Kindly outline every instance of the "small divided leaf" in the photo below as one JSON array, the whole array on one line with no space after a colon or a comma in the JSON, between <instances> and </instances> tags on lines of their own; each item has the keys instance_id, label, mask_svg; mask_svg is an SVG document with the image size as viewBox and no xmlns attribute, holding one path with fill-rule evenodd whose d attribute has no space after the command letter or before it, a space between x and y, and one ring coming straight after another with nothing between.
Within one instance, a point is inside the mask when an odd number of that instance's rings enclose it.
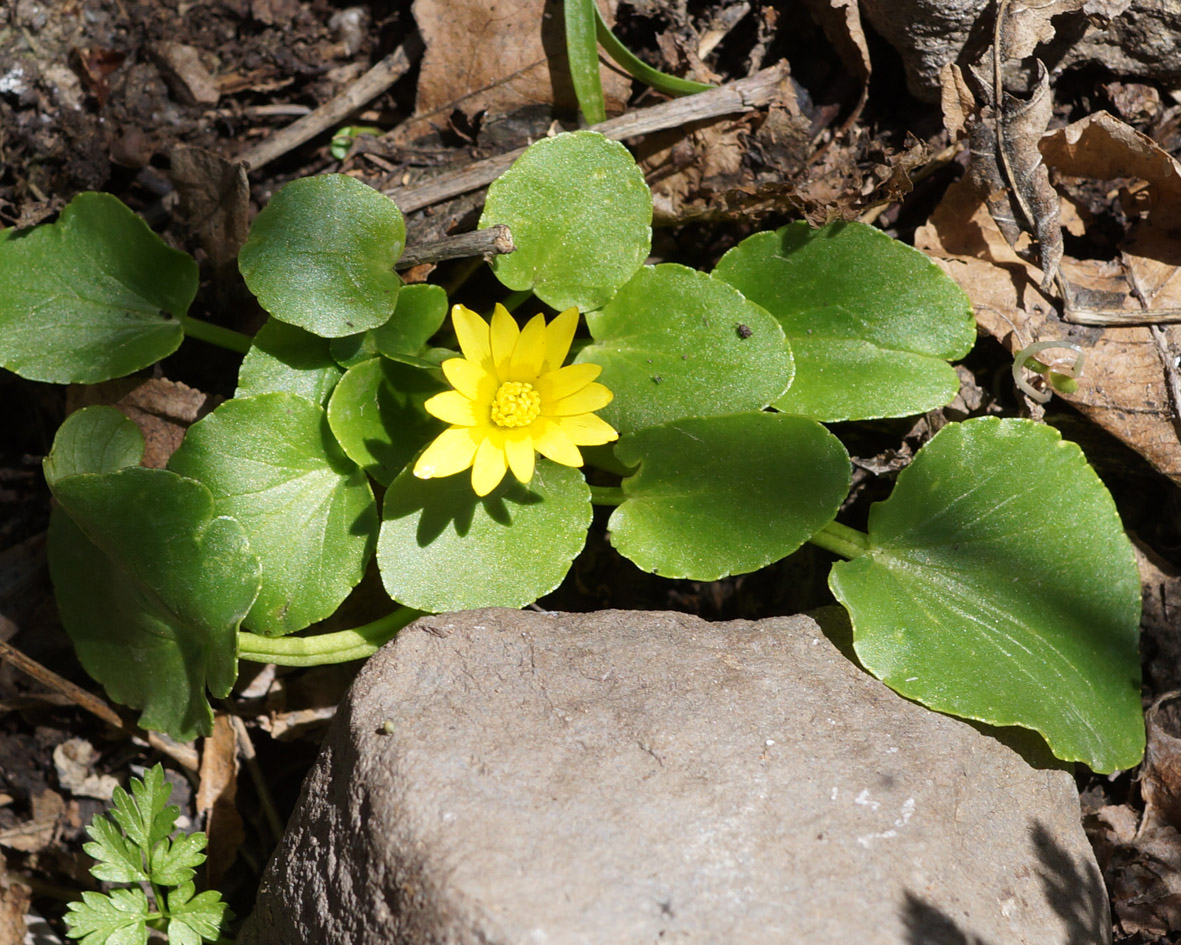
<instances>
[{"instance_id":1,"label":"small divided leaf","mask_svg":"<svg viewBox=\"0 0 1181 945\"><path fill-rule=\"evenodd\" d=\"M146 945L148 934L146 922L150 915L146 894L139 888L129 889L115 889L108 896L92 891L82 891L82 902L72 902L63 918L67 926L67 937L81 940L82 945Z\"/></svg>"},{"instance_id":2,"label":"small divided leaf","mask_svg":"<svg viewBox=\"0 0 1181 945\"><path fill-rule=\"evenodd\" d=\"M169 893L166 899L169 917L167 929L170 945L198 945L202 941L216 941L225 922L232 917L226 903L222 902L219 894L211 890L195 895L195 886L190 881Z\"/></svg>"},{"instance_id":3,"label":"small divided leaf","mask_svg":"<svg viewBox=\"0 0 1181 945\"><path fill-rule=\"evenodd\" d=\"M86 831L93 841L84 845L83 850L97 862L90 871L97 879L108 882L129 883L146 881L150 878L144 868L144 857L140 845L128 839L115 823L106 816L97 815Z\"/></svg>"},{"instance_id":4,"label":"small divided leaf","mask_svg":"<svg viewBox=\"0 0 1181 945\"><path fill-rule=\"evenodd\" d=\"M171 794L172 786L165 780L162 766L156 765L146 772L143 779L131 779L131 795L120 787L115 788L112 799L114 808L111 815L126 835L147 854L157 842L167 838L174 828L180 808L166 804Z\"/></svg>"},{"instance_id":5,"label":"small divided leaf","mask_svg":"<svg viewBox=\"0 0 1181 945\"><path fill-rule=\"evenodd\" d=\"M184 337L179 317L186 314L198 285L197 263L187 254L169 248L141 219L111 194L83 193L72 199L56 222L17 232L7 231L0 241L0 356L0 365L28 379L59 383L98 383L143 369L175 351Z\"/></svg>"},{"instance_id":6,"label":"small divided leaf","mask_svg":"<svg viewBox=\"0 0 1181 945\"><path fill-rule=\"evenodd\" d=\"M154 883L172 886L179 886L192 880L196 867L205 862L206 857L203 851L206 845L206 837L204 833L183 834L174 840L163 839L153 847L150 859L150 870Z\"/></svg>"},{"instance_id":7,"label":"small divided leaf","mask_svg":"<svg viewBox=\"0 0 1181 945\"><path fill-rule=\"evenodd\" d=\"M298 179L284 186L257 217L239 255L239 267L246 282L264 309L277 319L325 337L334 338L365 331L383 324L394 311L401 281L393 269L405 246L405 226L401 212L391 200L359 181L345 175L333 174Z\"/></svg>"}]
</instances>

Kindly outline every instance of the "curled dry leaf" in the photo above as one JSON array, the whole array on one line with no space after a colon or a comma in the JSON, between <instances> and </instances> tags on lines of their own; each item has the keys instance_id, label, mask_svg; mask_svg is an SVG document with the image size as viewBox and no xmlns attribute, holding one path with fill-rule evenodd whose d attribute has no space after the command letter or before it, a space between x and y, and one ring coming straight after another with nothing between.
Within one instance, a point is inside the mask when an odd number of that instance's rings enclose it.
<instances>
[{"instance_id":1,"label":"curled dry leaf","mask_svg":"<svg viewBox=\"0 0 1181 945\"><path fill-rule=\"evenodd\" d=\"M1181 828L1181 692L1175 691L1158 698L1146 712L1147 746L1140 777L1141 792L1145 805L1145 817L1147 821Z\"/></svg>"},{"instance_id":2,"label":"curled dry leaf","mask_svg":"<svg viewBox=\"0 0 1181 945\"><path fill-rule=\"evenodd\" d=\"M1014 251L987 210L984 198L965 180L950 188L928 223L916 233L916 246L946 261L948 270L974 301L978 323L1014 353L1031 342L1067 338L1088 349L1087 371L1076 393L1063 396L1084 414L1144 456L1159 471L1181 484L1181 443L1178 439L1176 407L1169 386L1181 344L1175 328L1122 327L1090 328L1062 323L1058 313L1059 302L1041 287L1043 274ZM1181 307L1177 271L1181 263L1181 245L1166 232L1177 210L1181 171L1173 160L1148 140L1108 115L1094 115L1049 136L1043 149L1046 162L1059 173L1072 177L1144 175L1142 186L1132 182L1127 193L1146 191L1145 218L1126 243L1121 260L1061 259L1062 273L1070 285L1071 305L1090 309L1116 307L1142 317L1145 304L1151 309Z\"/></svg>"},{"instance_id":3,"label":"curled dry leaf","mask_svg":"<svg viewBox=\"0 0 1181 945\"><path fill-rule=\"evenodd\" d=\"M237 741L232 720L225 712L215 714L213 734L203 740L199 782L196 798L197 814L205 816L205 830L208 839L206 867L206 881L210 887L216 886L228 867L232 864L244 839L243 824L235 803L238 771Z\"/></svg>"},{"instance_id":4,"label":"curled dry leaf","mask_svg":"<svg viewBox=\"0 0 1181 945\"><path fill-rule=\"evenodd\" d=\"M861 21L860 7L857 0L806 0L806 5L813 18L821 27L839 55L843 64L858 78L867 80L871 72L871 60Z\"/></svg>"}]
</instances>

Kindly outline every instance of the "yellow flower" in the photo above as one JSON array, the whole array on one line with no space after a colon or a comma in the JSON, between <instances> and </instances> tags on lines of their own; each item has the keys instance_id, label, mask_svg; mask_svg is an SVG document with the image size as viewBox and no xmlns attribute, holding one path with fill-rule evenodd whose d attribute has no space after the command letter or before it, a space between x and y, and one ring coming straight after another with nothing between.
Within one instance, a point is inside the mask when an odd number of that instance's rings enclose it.
<instances>
[{"instance_id":1,"label":"yellow flower","mask_svg":"<svg viewBox=\"0 0 1181 945\"><path fill-rule=\"evenodd\" d=\"M452 425L428 446L415 465L413 475L425 479L448 476L472 467L472 486L477 495L485 496L498 486L509 468L520 482L529 483L534 473L535 451L560 464L577 467L584 463L578 446L600 445L616 439L618 432L592 412L609 404L614 395L595 380L602 368L588 363L563 366L578 322L578 310L570 307L547 324L540 313L520 329L504 306L497 304L490 325L463 305L454 305L451 316L463 356L442 362L442 371L454 389L431 397L424 406L430 414Z\"/></svg>"}]
</instances>

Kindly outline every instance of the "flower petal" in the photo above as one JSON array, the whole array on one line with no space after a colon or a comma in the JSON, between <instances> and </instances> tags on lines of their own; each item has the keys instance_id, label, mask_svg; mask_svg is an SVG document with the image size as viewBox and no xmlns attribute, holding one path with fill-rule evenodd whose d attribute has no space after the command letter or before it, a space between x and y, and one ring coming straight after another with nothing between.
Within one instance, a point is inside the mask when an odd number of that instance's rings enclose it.
<instances>
[{"instance_id":1,"label":"flower petal","mask_svg":"<svg viewBox=\"0 0 1181 945\"><path fill-rule=\"evenodd\" d=\"M521 333L514 318L501 304L497 303L492 317L490 333L491 353L494 372L498 381L502 382L509 379L508 374L512 354Z\"/></svg>"},{"instance_id":2,"label":"flower petal","mask_svg":"<svg viewBox=\"0 0 1181 945\"><path fill-rule=\"evenodd\" d=\"M481 418L477 411L475 402L456 390L444 392L433 396L424 403L425 410L433 416L450 424L469 427L474 426L480 422Z\"/></svg>"},{"instance_id":3,"label":"flower petal","mask_svg":"<svg viewBox=\"0 0 1181 945\"><path fill-rule=\"evenodd\" d=\"M546 330L544 316L539 314L528 321L522 330L514 348L509 369L508 380L534 382L540 374L546 351Z\"/></svg>"},{"instance_id":4,"label":"flower petal","mask_svg":"<svg viewBox=\"0 0 1181 945\"><path fill-rule=\"evenodd\" d=\"M482 497L488 495L503 480L507 467L504 449L493 444L490 439L484 439L476 450L472 468L472 486L476 494Z\"/></svg>"},{"instance_id":5,"label":"flower petal","mask_svg":"<svg viewBox=\"0 0 1181 945\"><path fill-rule=\"evenodd\" d=\"M610 403L613 399L613 393L603 385L596 383L591 383L580 390L566 397L551 403L546 404L543 411L546 416L555 417L565 417L588 413L600 409Z\"/></svg>"},{"instance_id":6,"label":"flower petal","mask_svg":"<svg viewBox=\"0 0 1181 945\"><path fill-rule=\"evenodd\" d=\"M529 429L513 430L505 437L504 444L505 454L509 467L519 482L528 483L533 477L535 466L535 452L532 433Z\"/></svg>"},{"instance_id":7,"label":"flower petal","mask_svg":"<svg viewBox=\"0 0 1181 945\"><path fill-rule=\"evenodd\" d=\"M560 427L576 445L585 446L601 445L618 439L618 433L611 425L594 414L587 413L574 416L561 418L557 421Z\"/></svg>"},{"instance_id":8,"label":"flower petal","mask_svg":"<svg viewBox=\"0 0 1181 945\"><path fill-rule=\"evenodd\" d=\"M491 371L492 366L489 325L479 315L462 305L457 304L452 307L451 317L461 350L465 358L487 371Z\"/></svg>"},{"instance_id":9,"label":"flower petal","mask_svg":"<svg viewBox=\"0 0 1181 945\"><path fill-rule=\"evenodd\" d=\"M593 381L601 372L602 368L598 364L582 363L569 365L540 375L534 385L541 397L544 405L561 399L583 388Z\"/></svg>"},{"instance_id":10,"label":"flower petal","mask_svg":"<svg viewBox=\"0 0 1181 945\"><path fill-rule=\"evenodd\" d=\"M449 476L462 471L470 466L480 444L480 440L473 429L464 427L451 427L439 435L420 456L414 467L413 472L416 477L426 479Z\"/></svg>"},{"instance_id":11,"label":"flower petal","mask_svg":"<svg viewBox=\"0 0 1181 945\"><path fill-rule=\"evenodd\" d=\"M479 406L490 406L497 390L497 382L494 376L474 362L461 358L452 358L444 361L441 366L445 378L459 393L475 402Z\"/></svg>"},{"instance_id":12,"label":"flower petal","mask_svg":"<svg viewBox=\"0 0 1181 945\"><path fill-rule=\"evenodd\" d=\"M558 423L542 416L532 424L534 448L547 458L564 465L578 467L583 465L582 455L570 437Z\"/></svg>"},{"instance_id":13,"label":"flower petal","mask_svg":"<svg viewBox=\"0 0 1181 945\"><path fill-rule=\"evenodd\" d=\"M545 358L541 371L557 370L566 360L579 320L579 312L577 307L571 307L558 314L546 327L546 351Z\"/></svg>"}]
</instances>

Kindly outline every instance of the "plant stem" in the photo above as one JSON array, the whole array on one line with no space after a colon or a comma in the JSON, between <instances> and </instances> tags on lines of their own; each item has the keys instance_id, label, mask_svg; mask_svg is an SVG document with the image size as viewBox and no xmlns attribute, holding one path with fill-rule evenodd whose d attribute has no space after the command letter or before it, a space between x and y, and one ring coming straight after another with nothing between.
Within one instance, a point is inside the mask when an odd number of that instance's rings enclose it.
<instances>
[{"instance_id":1,"label":"plant stem","mask_svg":"<svg viewBox=\"0 0 1181 945\"><path fill-rule=\"evenodd\" d=\"M590 485L591 497L592 504L608 506L616 506L621 505L625 498L622 487L618 486L602 486Z\"/></svg>"},{"instance_id":2,"label":"plant stem","mask_svg":"<svg viewBox=\"0 0 1181 945\"><path fill-rule=\"evenodd\" d=\"M251 661L298 667L330 664L366 658L395 636L398 631L423 613L403 606L394 612L358 628L338 632L299 637L267 637L244 631L238 633L239 658Z\"/></svg>"},{"instance_id":3,"label":"plant stem","mask_svg":"<svg viewBox=\"0 0 1181 945\"><path fill-rule=\"evenodd\" d=\"M178 317L186 336L194 338L243 354L248 351L252 343L252 338L242 333L216 325L183 314Z\"/></svg>"},{"instance_id":4,"label":"plant stem","mask_svg":"<svg viewBox=\"0 0 1181 945\"><path fill-rule=\"evenodd\" d=\"M868 535L832 520L808 540L814 544L847 559L854 559L870 549L870 541Z\"/></svg>"}]
</instances>

